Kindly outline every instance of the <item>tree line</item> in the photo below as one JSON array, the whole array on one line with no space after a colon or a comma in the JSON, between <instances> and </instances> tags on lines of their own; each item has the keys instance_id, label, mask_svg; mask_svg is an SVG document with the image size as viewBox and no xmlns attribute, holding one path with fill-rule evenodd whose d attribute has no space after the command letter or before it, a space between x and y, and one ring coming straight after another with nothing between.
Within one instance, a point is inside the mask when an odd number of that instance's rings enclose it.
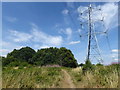
<instances>
[{"instance_id":1,"label":"tree line","mask_svg":"<svg viewBox=\"0 0 120 90\"><path fill-rule=\"evenodd\" d=\"M70 50L65 48L65 47L58 48L54 47L53 47L42 49L37 50L37 52L33 49L29 47L21 47L23 48L16 50L18 49L14 49L12 52L8 53L6 57L2 57L2 65L5 66L11 65L15 66L19 66L19 65L24 63L26 66L26 64L38 66L43 66L53 64L55 64L66 67L77 67L78 65L77 61L74 57L74 56Z\"/></svg>"}]
</instances>

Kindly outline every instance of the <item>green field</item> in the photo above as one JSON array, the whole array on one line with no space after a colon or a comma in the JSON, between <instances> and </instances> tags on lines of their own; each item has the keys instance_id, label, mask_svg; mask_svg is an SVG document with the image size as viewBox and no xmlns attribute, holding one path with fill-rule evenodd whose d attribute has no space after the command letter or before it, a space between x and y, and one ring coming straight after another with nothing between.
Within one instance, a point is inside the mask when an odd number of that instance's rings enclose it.
<instances>
[{"instance_id":1,"label":"green field","mask_svg":"<svg viewBox=\"0 0 120 90\"><path fill-rule=\"evenodd\" d=\"M84 73L83 74L82 68L74 68L56 67L21 67L23 68L15 67L5 67L3 68L2 81L3 88L117 88L118 86L118 66L120 65L113 65L109 66L96 66L95 65L94 70L90 71L90 70Z\"/></svg>"}]
</instances>

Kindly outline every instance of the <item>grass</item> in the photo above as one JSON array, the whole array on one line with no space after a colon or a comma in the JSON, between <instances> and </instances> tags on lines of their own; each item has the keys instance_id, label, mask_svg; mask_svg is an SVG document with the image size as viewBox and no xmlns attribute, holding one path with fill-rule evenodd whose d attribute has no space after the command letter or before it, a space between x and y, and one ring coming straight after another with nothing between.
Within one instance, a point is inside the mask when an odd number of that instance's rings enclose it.
<instances>
[{"instance_id":1,"label":"grass","mask_svg":"<svg viewBox=\"0 0 120 90\"><path fill-rule=\"evenodd\" d=\"M75 84L77 88L117 88L118 86L118 71L116 66L96 66L94 70L91 71L87 71L84 75L82 69L80 68L72 69L68 71L72 78L74 83Z\"/></svg>"},{"instance_id":2,"label":"grass","mask_svg":"<svg viewBox=\"0 0 120 90\"><path fill-rule=\"evenodd\" d=\"M27 68L21 67L16 68L14 67L5 67L3 68L2 81L3 88L61 88L61 84L64 84L64 82L62 82L64 78L63 76L62 69L66 70L68 72L71 77L76 88L117 88L118 86L118 66L114 66L115 65L111 66L95 66L94 70L90 71L90 70L83 73L82 68L78 67L79 68L74 68L56 67L25 67Z\"/></svg>"},{"instance_id":3,"label":"grass","mask_svg":"<svg viewBox=\"0 0 120 90\"><path fill-rule=\"evenodd\" d=\"M2 74L3 81L2 79L3 88L14 88L12 87L17 88L43 88L48 87L46 88L53 87L58 87L59 85L59 81L61 77L60 73L61 69L59 68L53 68L55 67L48 68L44 68L46 67L42 68L34 67L30 68L14 69L12 67L10 68L5 68L3 71L3 76Z\"/></svg>"}]
</instances>

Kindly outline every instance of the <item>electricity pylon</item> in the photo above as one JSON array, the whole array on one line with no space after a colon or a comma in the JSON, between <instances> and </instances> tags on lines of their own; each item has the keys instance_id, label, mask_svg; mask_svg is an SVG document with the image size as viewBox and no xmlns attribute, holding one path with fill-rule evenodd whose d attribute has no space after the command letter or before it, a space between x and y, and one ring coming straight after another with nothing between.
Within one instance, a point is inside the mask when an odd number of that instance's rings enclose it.
<instances>
[{"instance_id":1,"label":"electricity pylon","mask_svg":"<svg viewBox=\"0 0 120 90\"><path fill-rule=\"evenodd\" d=\"M88 39L87 52L86 60L96 60L100 63L103 63L103 59L101 55L100 50L98 43L98 41L96 36L98 33L98 35L102 33L107 33L105 32L98 32L98 30L96 31L94 27L96 21L93 19L92 14L94 11L93 12L94 7L93 9L91 4L90 4L87 9L83 12L80 13L81 17L84 15L85 15L89 16L87 18L87 22L85 21L86 22L81 21L81 26L83 26L83 22L85 25L85 23L89 25L88 26L86 29L88 29L87 32L88 33L84 35L88 36ZM99 21L103 21L104 19L104 17L101 17L103 18ZM83 35L80 35L81 38ZM85 17L81 18L84 19L84 18ZM102 9L97 9L100 10Z\"/></svg>"}]
</instances>

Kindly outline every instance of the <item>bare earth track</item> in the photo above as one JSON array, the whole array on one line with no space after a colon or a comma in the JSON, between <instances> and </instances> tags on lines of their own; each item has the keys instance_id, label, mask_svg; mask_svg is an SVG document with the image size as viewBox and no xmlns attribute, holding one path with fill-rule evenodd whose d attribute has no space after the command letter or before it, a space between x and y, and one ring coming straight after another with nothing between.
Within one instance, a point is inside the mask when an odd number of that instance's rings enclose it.
<instances>
[{"instance_id":1,"label":"bare earth track","mask_svg":"<svg viewBox=\"0 0 120 90\"><path fill-rule=\"evenodd\" d=\"M74 85L72 80L71 77L66 70L62 69L63 76L64 76L62 84L63 89L64 88L75 88L75 85Z\"/></svg>"}]
</instances>

